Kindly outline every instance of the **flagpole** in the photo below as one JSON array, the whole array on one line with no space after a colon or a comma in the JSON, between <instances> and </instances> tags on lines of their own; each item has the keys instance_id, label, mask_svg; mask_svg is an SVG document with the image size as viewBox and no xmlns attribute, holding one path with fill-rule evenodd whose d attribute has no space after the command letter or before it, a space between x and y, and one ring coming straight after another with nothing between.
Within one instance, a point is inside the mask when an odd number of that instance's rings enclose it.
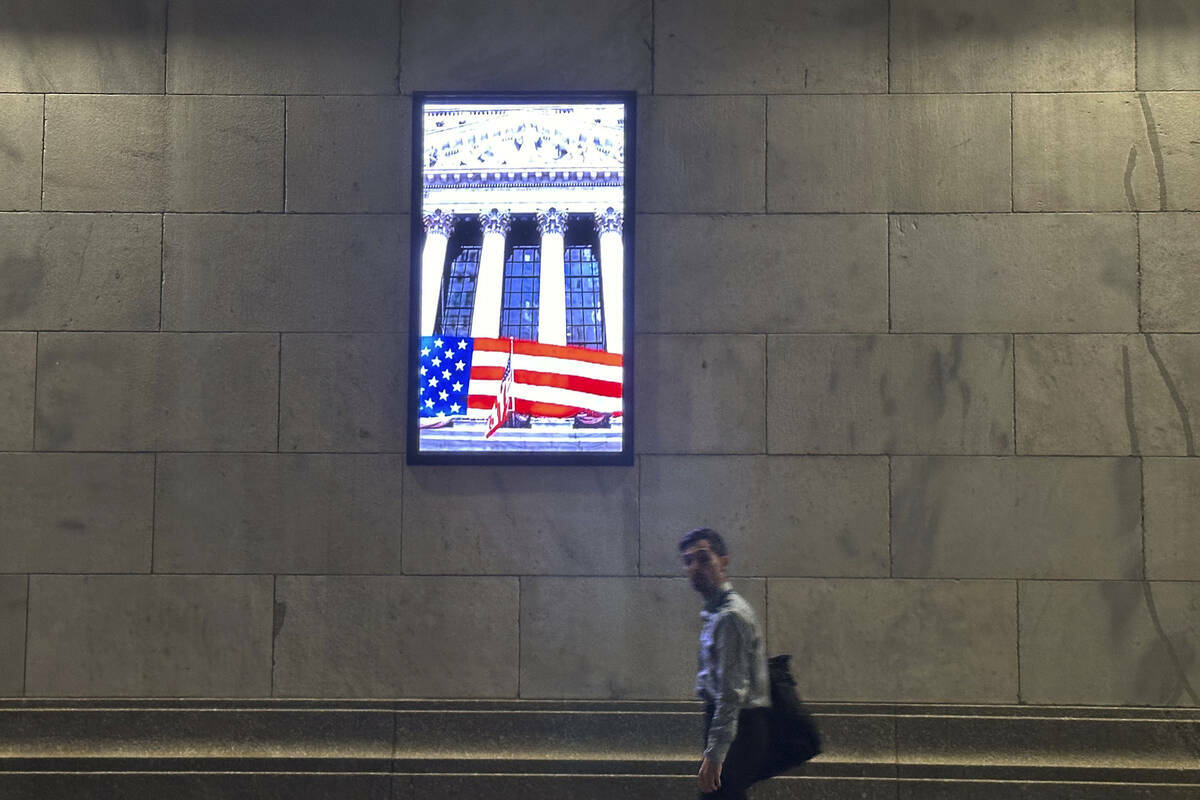
<instances>
[{"instance_id":1,"label":"flagpole","mask_svg":"<svg viewBox=\"0 0 1200 800\"><path fill-rule=\"evenodd\" d=\"M488 418L489 426L484 438L489 438L501 427L509 417L513 404L511 393L513 382L513 365L514 341L513 337L509 337L509 352L507 362L493 406Z\"/></svg>"}]
</instances>

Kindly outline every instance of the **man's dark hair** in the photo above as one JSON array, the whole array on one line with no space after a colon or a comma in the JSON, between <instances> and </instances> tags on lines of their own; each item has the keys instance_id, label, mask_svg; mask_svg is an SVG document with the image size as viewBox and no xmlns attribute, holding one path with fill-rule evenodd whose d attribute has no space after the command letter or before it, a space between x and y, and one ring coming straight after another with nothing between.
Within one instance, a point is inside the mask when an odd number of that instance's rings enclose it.
<instances>
[{"instance_id":1,"label":"man's dark hair","mask_svg":"<svg viewBox=\"0 0 1200 800\"><path fill-rule=\"evenodd\" d=\"M683 537L679 544L679 549L681 553L700 541L707 541L711 549L717 556L722 557L728 554L727 547L722 537L712 529L706 528L698 528L690 531Z\"/></svg>"}]
</instances>

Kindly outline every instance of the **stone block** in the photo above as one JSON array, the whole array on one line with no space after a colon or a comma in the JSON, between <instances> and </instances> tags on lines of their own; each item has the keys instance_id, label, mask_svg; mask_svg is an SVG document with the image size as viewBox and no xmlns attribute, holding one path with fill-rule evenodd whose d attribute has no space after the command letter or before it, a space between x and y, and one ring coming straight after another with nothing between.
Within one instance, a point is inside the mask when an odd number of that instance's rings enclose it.
<instances>
[{"instance_id":1,"label":"stone block","mask_svg":"<svg viewBox=\"0 0 1200 800\"><path fill-rule=\"evenodd\" d=\"M269 454L205 455L159 455L155 515L155 570L170 573L381 573L400 572L401 458L366 455L281 455Z\"/></svg>"},{"instance_id":2,"label":"stone block","mask_svg":"<svg viewBox=\"0 0 1200 800\"><path fill-rule=\"evenodd\" d=\"M1056 211L1183 210L1200 208L1200 142L1194 135L1194 120L1200 115L1200 93L1090 93L1015 95L1013 103L1014 211Z\"/></svg>"},{"instance_id":3,"label":"stone block","mask_svg":"<svg viewBox=\"0 0 1200 800\"><path fill-rule=\"evenodd\" d=\"M0 450L24 450L33 448L36 356L37 350L37 333L0 333Z\"/></svg>"},{"instance_id":4,"label":"stone block","mask_svg":"<svg viewBox=\"0 0 1200 800\"><path fill-rule=\"evenodd\" d=\"M0 568L6 571L55 573L72 572L150 572L151 564L154 461L152 455L68 454L0 453L0 537Z\"/></svg>"},{"instance_id":5,"label":"stone block","mask_svg":"<svg viewBox=\"0 0 1200 800\"><path fill-rule=\"evenodd\" d=\"M1200 582L1172 583L1105 581L1033 581L1020 583L1021 702L1039 704L1140 705L1165 706L1196 705L1195 687L1200 686L1200 661L1195 658L1200 642Z\"/></svg>"},{"instance_id":6,"label":"stone block","mask_svg":"<svg viewBox=\"0 0 1200 800\"><path fill-rule=\"evenodd\" d=\"M459 701L399 701L394 716L394 769L400 773L429 772L430 764L453 758L456 771L511 773L530 767L539 772L599 771L612 776L634 760L651 761L656 769L670 768L672 762L693 757L701 721L694 701L568 701L519 699L506 702L468 699Z\"/></svg>"},{"instance_id":7,"label":"stone block","mask_svg":"<svg viewBox=\"0 0 1200 800\"><path fill-rule=\"evenodd\" d=\"M388 213L407 212L410 206L411 146L411 99L407 97L293 97L287 99L286 210L293 212L381 212Z\"/></svg>"},{"instance_id":8,"label":"stone block","mask_svg":"<svg viewBox=\"0 0 1200 800\"><path fill-rule=\"evenodd\" d=\"M516 578L378 577L279 577L277 589L274 691L277 696L328 697L516 697L518 686L518 582Z\"/></svg>"},{"instance_id":9,"label":"stone block","mask_svg":"<svg viewBox=\"0 0 1200 800\"><path fill-rule=\"evenodd\" d=\"M330 700L138 698L124 699L85 698L68 701L45 698L0 699L0 736L6 743L6 767L79 770L129 770L135 774L169 769L173 774L230 771L250 773L310 770L351 771L386 769L397 748L395 734L405 706L420 705L422 701L363 701L352 703ZM133 796L158 797L159 793ZM449 701L440 707L451 710Z\"/></svg>"},{"instance_id":10,"label":"stone block","mask_svg":"<svg viewBox=\"0 0 1200 800\"><path fill-rule=\"evenodd\" d=\"M271 692L271 616L272 576L224 576L34 575L30 581L27 695L54 697L265 697Z\"/></svg>"},{"instance_id":11,"label":"stone block","mask_svg":"<svg viewBox=\"0 0 1200 800\"><path fill-rule=\"evenodd\" d=\"M0 92L69 93L162 93L164 85L165 4L154 0L107 0L81 4L65 0L5 0L3 26L0 30Z\"/></svg>"},{"instance_id":12,"label":"stone block","mask_svg":"<svg viewBox=\"0 0 1200 800\"><path fill-rule=\"evenodd\" d=\"M1133 3L1128 0L1101 0L1084 4L1069 0L1019 0L1001 5L983 0L899 0L892 5L891 56L891 92L1117 91L1134 89L1135 55Z\"/></svg>"},{"instance_id":13,"label":"stone block","mask_svg":"<svg viewBox=\"0 0 1200 800\"><path fill-rule=\"evenodd\" d=\"M44 177L44 207L48 210L117 211L216 211L232 212L281 211L283 200L283 98L274 97L50 95L46 102Z\"/></svg>"},{"instance_id":14,"label":"stone block","mask_svg":"<svg viewBox=\"0 0 1200 800\"><path fill-rule=\"evenodd\" d=\"M823 216L701 216L645 215L638 219L636 328L640 333L855 332L888 330L887 224L884 216L849 215Z\"/></svg>"},{"instance_id":15,"label":"stone block","mask_svg":"<svg viewBox=\"0 0 1200 800\"><path fill-rule=\"evenodd\" d=\"M1010 105L1006 95L945 94L941 95L866 95L770 97L768 108L767 206L770 212L990 212L1011 210Z\"/></svg>"},{"instance_id":16,"label":"stone block","mask_svg":"<svg viewBox=\"0 0 1200 800\"><path fill-rule=\"evenodd\" d=\"M403 92L430 90L635 90L647 93L651 88L651 0L623 0L599 5L588 0L408 0L404 4L400 51L400 80Z\"/></svg>"},{"instance_id":17,"label":"stone block","mask_svg":"<svg viewBox=\"0 0 1200 800\"><path fill-rule=\"evenodd\" d=\"M919 778L974 784L980 779L1011 785L1010 781L1040 781L1055 787L1073 781L1084 787L1099 788L1100 781L1146 787L1139 782L1189 783L1195 790L1194 743L1200 720L1194 709L1157 709L1099 706L1046 707L1024 704L1016 706L947 707L901 710L895 718L895 750L900 781ZM1016 796L1046 798L1065 796L1056 793L1028 795L1023 791ZM1158 791L1151 791L1138 797L1159 799ZM1069 794L1069 798L1092 798L1092 794ZM1014 797L1011 793L986 797Z\"/></svg>"},{"instance_id":18,"label":"stone block","mask_svg":"<svg viewBox=\"0 0 1200 800\"><path fill-rule=\"evenodd\" d=\"M694 696L696 654L700 624L698 615L703 601L684 578L523 578L521 584L521 697L526 698L682 699ZM765 581L743 579L734 586L763 618L765 611Z\"/></svg>"},{"instance_id":19,"label":"stone block","mask_svg":"<svg viewBox=\"0 0 1200 800\"><path fill-rule=\"evenodd\" d=\"M10 697L23 695L25 675L25 655L28 577L24 575L0 575L0 693ZM6 563L3 569L10 569Z\"/></svg>"},{"instance_id":20,"label":"stone block","mask_svg":"<svg viewBox=\"0 0 1200 800\"><path fill-rule=\"evenodd\" d=\"M1138 459L1084 458L942 458L896 458L892 464L892 551L895 576L926 578L1056 578L1133 579L1142 578L1141 471Z\"/></svg>"},{"instance_id":21,"label":"stone block","mask_svg":"<svg viewBox=\"0 0 1200 800\"><path fill-rule=\"evenodd\" d=\"M1200 31L1200 7L1190 0L1136 0L1138 90L1200 90L1200 50L1194 46Z\"/></svg>"},{"instance_id":22,"label":"stone block","mask_svg":"<svg viewBox=\"0 0 1200 800\"><path fill-rule=\"evenodd\" d=\"M0 210L27 210L40 208L42 194L42 155L44 98L39 95L0 95ZM6 73L2 66L5 52L0 44L0 83ZM5 29L0 29L0 42L4 41Z\"/></svg>"},{"instance_id":23,"label":"stone block","mask_svg":"<svg viewBox=\"0 0 1200 800\"><path fill-rule=\"evenodd\" d=\"M391 216L291 215L170 215L166 218L163 302L163 327L172 330L346 331L387 332L407 329L408 247L408 218Z\"/></svg>"},{"instance_id":24,"label":"stone block","mask_svg":"<svg viewBox=\"0 0 1200 800\"><path fill-rule=\"evenodd\" d=\"M335 334L287 334L282 337L280 443L283 451L370 451L401 452L405 450L407 386L407 335Z\"/></svg>"},{"instance_id":25,"label":"stone block","mask_svg":"<svg viewBox=\"0 0 1200 800\"><path fill-rule=\"evenodd\" d=\"M880 577L889 575L888 466L885 458L863 457L711 456L644 456L641 460L641 543L640 570L643 575L679 575L681 571L677 542L688 529L712 527L727 539L731 552L730 572L735 575Z\"/></svg>"},{"instance_id":26,"label":"stone block","mask_svg":"<svg viewBox=\"0 0 1200 800\"><path fill-rule=\"evenodd\" d=\"M175 0L169 5L167 92L185 94L394 94L397 90L400 32L400 4L375 0L310 0L301 5L285 0L265 0L251 4L233 0Z\"/></svg>"},{"instance_id":27,"label":"stone block","mask_svg":"<svg viewBox=\"0 0 1200 800\"><path fill-rule=\"evenodd\" d=\"M185 772L154 772L146 773L105 771L89 773L24 772L0 775L0 784L6 800L42 800L46 798L71 798L75 800L104 800L117 797L170 797L174 800L293 800L298 797L307 800L343 800L347 798L366 800L411 800L408 795L392 793L392 776L377 773L353 774L224 772L192 774Z\"/></svg>"},{"instance_id":28,"label":"stone block","mask_svg":"<svg viewBox=\"0 0 1200 800\"><path fill-rule=\"evenodd\" d=\"M1149 213L1139 215L1142 306L1142 328L1149 331L1200 332L1200 213Z\"/></svg>"},{"instance_id":29,"label":"stone block","mask_svg":"<svg viewBox=\"0 0 1200 800\"><path fill-rule=\"evenodd\" d=\"M1016 336L1015 398L1018 453L1025 454L1111 455L1196 455L1196 442L1188 409L1200 407L1200 338L1175 334L1058 336Z\"/></svg>"},{"instance_id":30,"label":"stone block","mask_svg":"<svg viewBox=\"0 0 1200 800\"><path fill-rule=\"evenodd\" d=\"M38 353L37 448L49 450L114 450L129 451L196 450L275 450L277 446L278 336L263 334L41 333Z\"/></svg>"},{"instance_id":31,"label":"stone block","mask_svg":"<svg viewBox=\"0 0 1200 800\"><path fill-rule=\"evenodd\" d=\"M1024 800L1190 800L1196 792L1195 786L1141 783L1128 783L1060 782L1039 780L1031 781L1008 780L994 781L920 779L906 779L896 784L898 793L895 800L1010 800L1016 796Z\"/></svg>"},{"instance_id":32,"label":"stone block","mask_svg":"<svg viewBox=\"0 0 1200 800\"><path fill-rule=\"evenodd\" d=\"M1012 450L1012 354L1008 336L990 335L923 336L913 335L778 335L768 337L767 443L769 453L958 454L1010 454Z\"/></svg>"},{"instance_id":33,"label":"stone block","mask_svg":"<svg viewBox=\"0 0 1200 800\"><path fill-rule=\"evenodd\" d=\"M848 3L837 0L772 0L756 3L749 14L746 7L715 0L669 0L655 3L655 92L665 94L713 94L878 93L887 91L888 7L886 0L854 0Z\"/></svg>"},{"instance_id":34,"label":"stone block","mask_svg":"<svg viewBox=\"0 0 1200 800\"><path fill-rule=\"evenodd\" d=\"M864 579L773 579L768 579L769 637L772 652L792 652L792 669L801 695L812 700L919 702L1015 703L1018 690L1016 592L1012 581L944 581Z\"/></svg>"},{"instance_id":35,"label":"stone block","mask_svg":"<svg viewBox=\"0 0 1200 800\"><path fill-rule=\"evenodd\" d=\"M162 221L159 215L39 213L31 214L0 214L0 271L5 277L0 289L0 327L27 330L80 329L152 330L158 327L159 307Z\"/></svg>"},{"instance_id":36,"label":"stone block","mask_svg":"<svg viewBox=\"0 0 1200 800\"><path fill-rule=\"evenodd\" d=\"M436 467L410 468L404 475L403 561L406 574L584 574L631 575L636 573L638 552L637 471L618 467L575 467L550 471L537 467Z\"/></svg>"},{"instance_id":37,"label":"stone block","mask_svg":"<svg viewBox=\"0 0 1200 800\"><path fill-rule=\"evenodd\" d=\"M641 98L638 108L637 207L640 212L686 212L700 213L761 212L765 210L764 176L766 155L765 98L749 96L725 97L701 96L658 96Z\"/></svg>"},{"instance_id":38,"label":"stone block","mask_svg":"<svg viewBox=\"0 0 1200 800\"><path fill-rule=\"evenodd\" d=\"M607 800L616 796L628 800L659 800L663 798L690 797L696 794L695 776L639 774L609 775L519 774L485 775L418 774L410 776L397 776L396 781L412 794L400 794L396 800L475 800L483 796L500 800ZM800 797L810 800L896 800L895 780L830 777L813 778L782 776L755 785L752 796L757 800L793 800ZM1174 794L1165 800L1178 800ZM1123 797L1110 800L1128 800Z\"/></svg>"},{"instance_id":39,"label":"stone block","mask_svg":"<svg viewBox=\"0 0 1200 800\"><path fill-rule=\"evenodd\" d=\"M765 783L757 784L755 800L793 800L799 796L813 800L895 800L897 782L883 778L833 777L807 778L802 772L797 775L779 776Z\"/></svg>"},{"instance_id":40,"label":"stone block","mask_svg":"<svg viewBox=\"0 0 1200 800\"><path fill-rule=\"evenodd\" d=\"M1138 253L1136 220L1132 214L993 214L985 215L901 216L890 221L892 323L894 330L950 332L1131 331L1138 330Z\"/></svg>"},{"instance_id":41,"label":"stone block","mask_svg":"<svg viewBox=\"0 0 1200 800\"><path fill-rule=\"evenodd\" d=\"M1155 580L1186 580L1200 578L1200 539L1195 535L1200 529L1200 505L1195 501L1200 495L1200 460L1185 458L1146 458L1144 462L1146 577Z\"/></svg>"},{"instance_id":42,"label":"stone block","mask_svg":"<svg viewBox=\"0 0 1200 800\"><path fill-rule=\"evenodd\" d=\"M591 775L517 774L499 775L415 774L396 776L395 781L402 786L400 800L474 800L484 796L502 800L604 800L615 797L631 800L655 800L672 796L688 797L696 793L696 778L671 775Z\"/></svg>"},{"instance_id":43,"label":"stone block","mask_svg":"<svg viewBox=\"0 0 1200 800\"><path fill-rule=\"evenodd\" d=\"M765 449L764 401L766 394L766 343L761 335L650 335L637 337L636 384L636 452L641 453L762 453Z\"/></svg>"}]
</instances>

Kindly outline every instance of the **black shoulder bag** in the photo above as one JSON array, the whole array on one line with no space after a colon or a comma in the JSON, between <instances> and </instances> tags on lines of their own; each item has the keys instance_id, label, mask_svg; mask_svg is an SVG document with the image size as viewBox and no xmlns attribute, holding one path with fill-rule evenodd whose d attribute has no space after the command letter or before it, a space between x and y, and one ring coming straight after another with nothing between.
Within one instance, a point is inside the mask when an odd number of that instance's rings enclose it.
<instances>
[{"instance_id":1,"label":"black shoulder bag","mask_svg":"<svg viewBox=\"0 0 1200 800\"><path fill-rule=\"evenodd\" d=\"M770 737L767 756L759 775L758 781L780 774L813 758L821 752L821 742L818 730L812 717L803 706L795 689L796 683L789 669L790 654L781 654L768 659L771 704L768 720Z\"/></svg>"}]
</instances>

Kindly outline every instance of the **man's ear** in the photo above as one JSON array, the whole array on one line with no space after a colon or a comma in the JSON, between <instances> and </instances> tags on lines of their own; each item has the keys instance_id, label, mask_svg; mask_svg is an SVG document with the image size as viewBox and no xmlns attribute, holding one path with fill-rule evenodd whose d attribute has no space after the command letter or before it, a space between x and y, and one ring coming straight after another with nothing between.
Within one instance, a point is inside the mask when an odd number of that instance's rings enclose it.
<instances>
[{"instance_id":1,"label":"man's ear","mask_svg":"<svg viewBox=\"0 0 1200 800\"><path fill-rule=\"evenodd\" d=\"M724 555L719 557L719 562L721 565L723 571L727 573L729 561L730 559L728 555Z\"/></svg>"}]
</instances>

